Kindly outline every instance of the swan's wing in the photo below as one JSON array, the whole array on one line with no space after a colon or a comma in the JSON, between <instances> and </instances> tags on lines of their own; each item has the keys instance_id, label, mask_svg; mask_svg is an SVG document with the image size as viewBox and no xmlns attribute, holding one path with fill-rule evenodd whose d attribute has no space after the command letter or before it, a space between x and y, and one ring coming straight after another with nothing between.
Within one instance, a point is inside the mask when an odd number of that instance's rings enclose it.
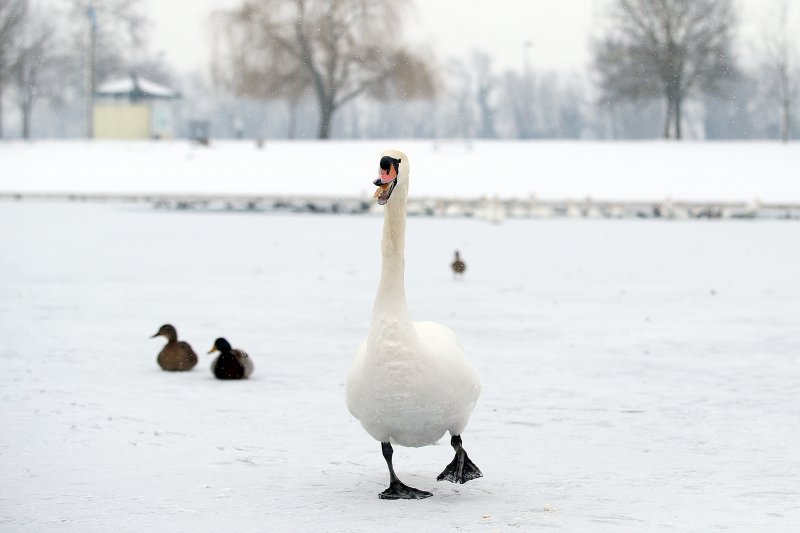
<instances>
[{"instance_id":1,"label":"swan's wing","mask_svg":"<svg viewBox=\"0 0 800 533\"><path fill-rule=\"evenodd\" d=\"M472 397L476 400L481 391L480 380L477 372L469 360L465 357L463 343L452 330L440 324L426 321L413 323L429 357L432 365L431 373L440 377L439 379L447 380L450 386L460 390L464 397Z\"/></svg>"},{"instance_id":2,"label":"swan's wing","mask_svg":"<svg viewBox=\"0 0 800 533\"><path fill-rule=\"evenodd\" d=\"M413 323L417 332L425 345L431 348L441 348L443 352L452 353L457 353L463 356L464 352L464 348L463 344L456 334L449 328L438 323L429 321L422 321Z\"/></svg>"},{"instance_id":3,"label":"swan's wing","mask_svg":"<svg viewBox=\"0 0 800 533\"><path fill-rule=\"evenodd\" d=\"M460 434L467 424L481 391L480 379L476 370L464 354L463 344L453 331L446 327L434 322L416 322L415 327L429 357L430 374L435 380L435 393L430 399L441 407L441 420L446 422L448 431L455 435Z\"/></svg>"},{"instance_id":4,"label":"swan's wing","mask_svg":"<svg viewBox=\"0 0 800 533\"><path fill-rule=\"evenodd\" d=\"M364 339L357 349L346 383L346 403L349 411L355 418L359 419L360 413L359 407L362 402L359 401L364 379L364 364L367 348L367 339Z\"/></svg>"},{"instance_id":5,"label":"swan's wing","mask_svg":"<svg viewBox=\"0 0 800 533\"><path fill-rule=\"evenodd\" d=\"M359 370L363 367L364 361L366 356L367 348L367 339L365 338L359 345L356 351L355 357L352 364L350 375L352 377Z\"/></svg>"}]
</instances>

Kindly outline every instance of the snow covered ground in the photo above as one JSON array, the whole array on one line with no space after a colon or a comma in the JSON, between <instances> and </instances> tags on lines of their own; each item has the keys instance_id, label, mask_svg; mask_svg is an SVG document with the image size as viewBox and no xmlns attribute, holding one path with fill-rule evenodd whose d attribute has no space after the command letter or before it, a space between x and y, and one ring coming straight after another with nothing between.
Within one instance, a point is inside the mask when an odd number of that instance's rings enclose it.
<instances>
[{"instance_id":1,"label":"snow covered ground","mask_svg":"<svg viewBox=\"0 0 800 533\"><path fill-rule=\"evenodd\" d=\"M800 425L800 227L796 222L738 221L519 220L493 226L473 219L409 219L406 257L408 301L414 318L440 321L458 332L482 377L484 391L464 437L465 447L486 477L460 486L434 480L453 455L447 441L422 449L395 448L395 465L402 480L435 494L427 500L390 502L376 498L389 482L380 448L346 412L343 383L358 342L366 335L378 278L380 217L160 211L139 205L0 200L0 428L0 528L4 531L355 531L359 532L524 531L795 531L800 521ZM207 355L191 373L162 373L154 360L164 341L149 338L164 321L177 325L180 336L204 354L221 334L252 355L257 370L249 382L219 382L212 377ZM457 247L469 265L464 281L453 281L448 265Z\"/></svg>"},{"instance_id":2,"label":"snow covered ground","mask_svg":"<svg viewBox=\"0 0 800 533\"><path fill-rule=\"evenodd\" d=\"M690 201L800 203L800 143L715 143L528 141L378 141L270 141L259 151L253 141L214 142L207 148L182 142L112 142L58 141L29 143L13 142L0 144L0 193L58 193L256 195L306 195L328 197L370 197L370 179L375 175L379 156L386 148L400 148L411 157L412 197L465 198L494 197L557 200L662 201Z\"/></svg>"}]
</instances>

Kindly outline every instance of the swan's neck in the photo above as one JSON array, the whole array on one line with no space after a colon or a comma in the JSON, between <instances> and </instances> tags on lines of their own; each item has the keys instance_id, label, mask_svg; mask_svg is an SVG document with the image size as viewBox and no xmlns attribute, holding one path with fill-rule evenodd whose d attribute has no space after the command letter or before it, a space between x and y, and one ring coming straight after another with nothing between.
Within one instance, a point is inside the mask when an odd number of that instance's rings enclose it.
<instances>
[{"instance_id":1,"label":"swan's neck","mask_svg":"<svg viewBox=\"0 0 800 533\"><path fill-rule=\"evenodd\" d=\"M385 208L382 241L381 245L382 259L381 277L374 307L370 337L371 341L395 339L399 343L416 337L409 315L406 300L404 282L404 257L406 218L406 209L408 189L407 180L402 184L398 184Z\"/></svg>"}]
</instances>

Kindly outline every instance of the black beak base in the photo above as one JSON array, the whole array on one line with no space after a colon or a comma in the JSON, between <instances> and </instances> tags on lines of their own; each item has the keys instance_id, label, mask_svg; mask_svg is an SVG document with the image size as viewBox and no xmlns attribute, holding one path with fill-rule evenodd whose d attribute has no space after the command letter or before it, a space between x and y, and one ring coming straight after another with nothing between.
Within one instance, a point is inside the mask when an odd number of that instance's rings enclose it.
<instances>
[{"instance_id":1,"label":"black beak base","mask_svg":"<svg viewBox=\"0 0 800 533\"><path fill-rule=\"evenodd\" d=\"M383 191L381 193L378 197L378 205L385 205L388 201L397 183L396 177L392 182L390 182L387 188ZM385 185L380 182L380 179L376 180L378 186Z\"/></svg>"}]
</instances>

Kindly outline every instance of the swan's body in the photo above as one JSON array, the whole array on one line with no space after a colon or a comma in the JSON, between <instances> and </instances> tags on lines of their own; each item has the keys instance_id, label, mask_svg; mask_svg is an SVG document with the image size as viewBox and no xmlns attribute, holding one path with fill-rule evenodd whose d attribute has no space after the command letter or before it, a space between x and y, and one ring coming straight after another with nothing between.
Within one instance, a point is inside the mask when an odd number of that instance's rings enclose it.
<instances>
[{"instance_id":1,"label":"swan's body","mask_svg":"<svg viewBox=\"0 0 800 533\"><path fill-rule=\"evenodd\" d=\"M367 433L380 442L391 442L410 447L419 447L435 443L448 431L453 435L460 435L466 426L480 392L480 385L477 373L465 359L461 342L449 328L433 322L416 322L412 324L412 334L404 338L396 333L402 330L395 321L383 320L371 346L369 338L363 342L358 351L348 381L348 406L352 415L360 421Z\"/></svg>"},{"instance_id":2,"label":"swan's body","mask_svg":"<svg viewBox=\"0 0 800 533\"><path fill-rule=\"evenodd\" d=\"M449 431L457 453L454 462L438 477L461 483L482 475L461 449L460 433L465 429L480 392L480 382L476 371L464 356L462 343L450 329L432 322L412 322L409 317L404 290L404 246L409 167L407 157L400 152L388 151L380 162L382 170L387 156L394 162L396 177L392 182L388 173L382 176L383 191L378 203L386 204L382 243L382 271L369 334L359 347L347 381L347 405L351 413L371 436L381 442L390 472L390 488L380 496L387 498L423 498L432 494L405 486L395 476L391 461L391 443L414 447L433 444Z\"/></svg>"}]
</instances>

